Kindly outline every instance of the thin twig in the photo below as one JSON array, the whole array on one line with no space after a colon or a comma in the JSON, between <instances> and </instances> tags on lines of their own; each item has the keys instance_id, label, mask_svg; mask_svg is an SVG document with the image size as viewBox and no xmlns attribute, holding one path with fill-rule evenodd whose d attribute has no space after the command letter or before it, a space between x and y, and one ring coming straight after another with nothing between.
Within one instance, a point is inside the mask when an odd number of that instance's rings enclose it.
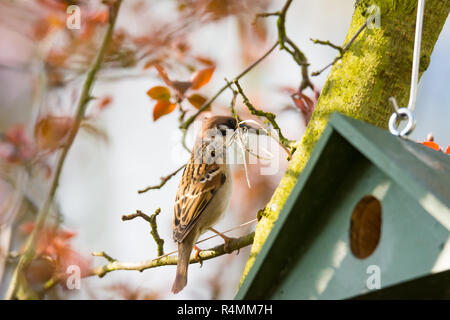
<instances>
[{"instance_id":1,"label":"thin twig","mask_svg":"<svg viewBox=\"0 0 450 320\"><path fill-rule=\"evenodd\" d=\"M100 68L102 62L107 48L111 40L115 23L122 0L116 0L111 6L111 13L108 27L102 43L95 60L85 79L78 104L76 110L75 118L66 143L63 147L58 158L56 168L47 197L37 216L35 225L32 232L26 242L23 253L13 273L5 298L10 299L15 298L22 278L22 274L34 258L36 249L36 241L44 226L58 186L59 180L66 157L70 149L77 134L84 116L87 105L90 100L90 92L97 73Z\"/></svg>"},{"instance_id":2,"label":"thin twig","mask_svg":"<svg viewBox=\"0 0 450 320\"><path fill-rule=\"evenodd\" d=\"M314 90L314 87L309 77L308 70L309 64L306 57L303 52L299 49L291 39L286 36L286 42L292 47L293 51L294 52L288 51L292 56L297 63L301 68L302 80L300 84L299 91L300 92L309 87L312 90ZM286 51L286 46L285 49Z\"/></svg>"},{"instance_id":3,"label":"thin twig","mask_svg":"<svg viewBox=\"0 0 450 320\"><path fill-rule=\"evenodd\" d=\"M180 124L181 125L184 121L184 119L186 115L186 110L183 109L181 103L182 100L179 97L179 100L177 102L179 106L180 115L178 120ZM190 153L192 151L187 147L186 142L186 136L187 130L181 129L182 133L183 133L182 140L182 145L185 150Z\"/></svg>"},{"instance_id":4,"label":"thin twig","mask_svg":"<svg viewBox=\"0 0 450 320\"><path fill-rule=\"evenodd\" d=\"M150 232L157 246L157 252L158 256L160 256L164 255L164 240L160 237L157 229L156 218L162 210L160 208L156 209L155 213L150 216L149 216L138 209L135 214L125 215L122 216L122 220L125 221L131 220L137 217L141 217L149 223L151 227L151 232Z\"/></svg>"},{"instance_id":5,"label":"thin twig","mask_svg":"<svg viewBox=\"0 0 450 320\"><path fill-rule=\"evenodd\" d=\"M234 90L232 90L233 94L232 100L230 104L230 110L233 117L234 118L238 121L236 122L240 122L240 119L236 111L235 104L236 104L236 100L238 93Z\"/></svg>"},{"instance_id":6,"label":"thin twig","mask_svg":"<svg viewBox=\"0 0 450 320\"><path fill-rule=\"evenodd\" d=\"M310 39L314 44L318 44L328 46L334 49L338 50L341 55L343 54L343 50L345 50L340 46L336 45L332 43L328 40L324 41L323 40L315 39L310 38Z\"/></svg>"},{"instance_id":7,"label":"thin twig","mask_svg":"<svg viewBox=\"0 0 450 320\"><path fill-rule=\"evenodd\" d=\"M169 180L174 176L186 166L186 164L183 164L182 166L175 170L175 171L164 177L161 177L161 183L157 185L147 187L141 190L137 190L139 194L144 193L150 190L162 188L167 182Z\"/></svg>"},{"instance_id":8,"label":"thin twig","mask_svg":"<svg viewBox=\"0 0 450 320\"><path fill-rule=\"evenodd\" d=\"M94 256L102 257L106 259L106 260L110 262L114 262L117 260L113 258L107 254L103 251L99 252L92 252L91 255Z\"/></svg>"},{"instance_id":9,"label":"thin twig","mask_svg":"<svg viewBox=\"0 0 450 320\"><path fill-rule=\"evenodd\" d=\"M231 84L225 77L225 81L230 85L229 88L232 92L233 95L232 98L230 105L230 110L232 117L236 119L237 123L241 121L237 113L236 108L236 101L238 94L238 92L231 86L232 82Z\"/></svg>"},{"instance_id":10,"label":"thin twig","mask_svg":"<svg viewBox=\"0 0 450 320\"><path fill-rule=\"evenodd\" d=\"M355 40L359 35L366 27L367 26L367 22L366 21L359 29L356 33L344 47L339 47L335 45L333 45L328 41L313 40L314 43L325 44L326 44L338 50L339 50L340 54L330 63L324 67L320 70L312 73L311 75L313 76L317 76L321 74L324 71L333 65L338 61L343 58L344 55L347 50L348 52L348 50Z\"/></svg>"},{"instance_id":11,"label":"thin twig","mask_svg":"<svg viewBox=\"0 0 450 320\"><path fill-rule=\"evenodd\" d=\"M234 81L234 85L235 84L239 94L240 94L242 98L244 103L247 107L251 113L253 115L260 116L266 118L271 124L274 129L278 132L280 141L285 147L290 149L293 143L294 142L284 137L279 126L276 121L276 115L270 112L265 112L261 110L258 109L252 105L247 97L243 91L238 81ZM291 151L288 151L288 154L291 155Z\"/></svg>"},{"instance_id":12,"label":"thin twig","mask_svg":"<svg viewBox=\"0 0 450 320\"><path fill-rule=\"evenodd\" d=\"M176 265L179 257L167 255L162 257L147 261L139 262L121 262L115 261L94 269L91 273L91 275L96 275L102 277L111 271L122 270L134 270L142 272L144 270L161 266L170 265ZM210 259L229 253L235 250L238 250L253 243L254 236L254 232L251 233L235 239L233 239L228 243L227 250L225 250L225 243L209 249L199 251L199 259L193 254L190 259L191 264Z\"/></svg>"},{"instance_id":13,"label":"thin twig","mask_svg":"<svg viewBox=\"0 0 450 320\"><path fill-rule=\"evenodd\" d=\"M277 16L278 42L280 46L280 50L283 50L289 53L297 64L300 66L301 70L302 80L299 87L299 91L301 92L308 87L314 90L314 86L310 80L308 72L309 63L305 55L291 39L287 36L286 29L286 15L289 8L293 0L287 0L284 5L281 11L274 12L270 13L263 13L257 14L255 18L263 17L262 18L273 16Z\"/></svg>"},{"instance_id":14,"label":"thin twig","mask_svg":"<svg viewBox=\"0 0 450 320\"><path fill-rule=\"evenodd\" d=\"M183 144L185 147L185 141L187 130L196 118L203 112L230 86L232 82L240 79L244 76L262 61L278 46L278 40L272 47L257 60L254 62L238 75L234 78L233 78L231 82L227 82L215 95L201 106L197 112L182 123L179 127L183 132Z\"/></svg>"}]
</instances>

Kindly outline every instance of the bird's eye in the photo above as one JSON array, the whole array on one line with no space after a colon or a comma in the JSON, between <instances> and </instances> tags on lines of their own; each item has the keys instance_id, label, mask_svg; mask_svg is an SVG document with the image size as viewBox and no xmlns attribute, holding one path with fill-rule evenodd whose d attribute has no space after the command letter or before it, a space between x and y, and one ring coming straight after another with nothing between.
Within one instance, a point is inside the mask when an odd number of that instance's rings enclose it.
<instances>
[{"instance_id":1,"label":"bird's eye","mask_svg":"<svg viewBox=\"0 0 450 320\"><path fill-rule=\"evenodd\" d=\"M224 125L220 125L219 128L219 130L222 135L222 136L226 136L226 131L228 128L228 127Z\"/></svg>"}]
</instances>

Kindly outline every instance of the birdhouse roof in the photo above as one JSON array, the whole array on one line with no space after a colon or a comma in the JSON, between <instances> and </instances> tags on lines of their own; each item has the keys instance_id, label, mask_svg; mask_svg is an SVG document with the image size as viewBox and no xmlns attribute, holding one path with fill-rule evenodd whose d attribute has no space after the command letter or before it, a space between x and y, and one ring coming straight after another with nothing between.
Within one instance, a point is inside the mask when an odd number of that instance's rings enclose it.
<instances>
[{"instance_id":1,"label":"birdhouse roof","mask_svg":"<svg viewBox=\"0 0 450 320\"><path fill-rule=\"evenodd\" d=\"M410 140L392 136L387 130L383 130L367 123L335 113L333 114L329 123L330 129L335 131L348 141L349 143L381 170L399 184L405 186L412 197L421 201L424 195L429 194L433 195L448 208L450 207L450 156L427 147L422 144Z\"/></svg>"},{"instance_id":2,"label":"birdhouse roof","mask_svg":"<svg viewBox=\"0 0 450 320\"><path fill-rule=\"evenodd\" d=\"M387 176L400 186L428 212L445 227L450 231L450 157L442 152L433 150L419 143L392 135L387 131L364 122L335 113L331 117L329 122L320 139L316 144L308 162L299 177L280 214L237 295L236 299L257 298L264 297L286 263L286 253L292 239L302 237L302 228L308 228L308 216L315 214L302 209L298 214L298 202L301 201L301 208L307 208L314 201L324 201L334 193L333 179L345 179L345 173L352 169L351 160L355 158L354 154L362 155ZM320 195L317 195L317 190L329 188Z\"/></svg>"}]
</instances>

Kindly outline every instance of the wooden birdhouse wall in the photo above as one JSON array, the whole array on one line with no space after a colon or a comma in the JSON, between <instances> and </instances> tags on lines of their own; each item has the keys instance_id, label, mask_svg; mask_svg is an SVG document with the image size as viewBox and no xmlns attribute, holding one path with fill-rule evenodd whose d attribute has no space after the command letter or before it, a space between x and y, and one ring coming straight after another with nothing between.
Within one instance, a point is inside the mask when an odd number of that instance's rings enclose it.
<instances>
[{"instance_id":1,"label":"wooden birdhouse wall","mask_svg":"<svg viewBox=\"0 0 450 320\"><path fill-rule=\"evenodd\" d=\"M273 290L267 298L282 299L335 299L355 296L369 291L366 283L371 274L369 266L374 265L379 267L381 284L383 287L428 273L432 270L444 244L441 239L448 235L448 230L434 220L403 188L408 186L399 186L365 158L359 154L348 167L345 177L329 200L323 202L323 206L317 213L315 228L311 229L305 248L299 248L299 253L283 271L286 275ZM371 255L364 259L359 259L352 253L350 239L350 229L353 210L359 201L366 195L372 195L381 202L381 228L380 241ZM297 210L302 210L301 205Z\"/></svg>"}]
</instances>

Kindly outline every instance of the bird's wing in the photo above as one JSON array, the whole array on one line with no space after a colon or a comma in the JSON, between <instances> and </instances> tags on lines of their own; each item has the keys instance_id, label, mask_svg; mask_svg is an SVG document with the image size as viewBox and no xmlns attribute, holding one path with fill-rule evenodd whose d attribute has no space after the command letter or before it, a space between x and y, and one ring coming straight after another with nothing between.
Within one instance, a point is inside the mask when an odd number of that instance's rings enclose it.
<instances>
[{"instance_id":1,"label":"bird's wing","mask_svg":"<svg viewBox=\"0 0 450 320\"><path fill-rule=\"evenodd\" d=\"M226 176L222 166L215 163L210 164L204 163L195 163L195 161L190 161L184 170L181 182L177 192L174 210L173 235L175 241L180 242L184 239L195 225L202 213L221 187L225 182Z\"/></svg>"}]
</instances>

